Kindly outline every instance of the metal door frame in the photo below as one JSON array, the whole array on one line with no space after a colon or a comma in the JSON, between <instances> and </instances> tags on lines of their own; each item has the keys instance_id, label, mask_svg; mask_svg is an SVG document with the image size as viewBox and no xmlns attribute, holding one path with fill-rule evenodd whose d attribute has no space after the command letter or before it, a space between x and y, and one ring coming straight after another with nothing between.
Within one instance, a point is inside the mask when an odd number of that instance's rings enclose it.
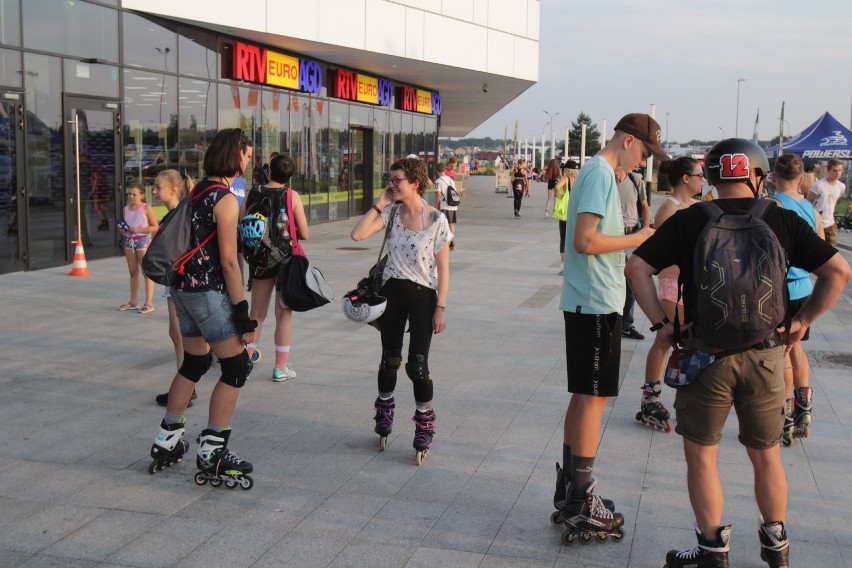
<instances>
[{"instance_id":1,"label":"metal door frame","mask_svg":"<svg viewBox=\"0 0 852 568\"><path fill-rule=\"evenodd\" d=\"M348 209L350 217L363 215L370 207L373 203L374 199L373 194L374 190L373 185L373 166L374 154L373 142L374 130L369 127L349 125L349 142L348 144L350 156L356 155L354 142L356 138L356 131L363 133L362 156L363 171L362 178L363 188L362 192L363 198L363 205L362 210L357 210L354 194L355 193L353 185L354 177L354 164L352 160L348 162L350 185Z\"/></svg>"},{"instance_id":2,"label":"metal door frame","mask_svg":"<svg viewBox=\"0 0 852 568\"><path fill-rule=\"evenodd\" d=\"M4 90L0 96L3 102L9 104L13 110L14 127L16 131L15 141L16 149L16 185L15 190L17 213L17 238L18 250L17 259L9 263L10 270L5 270L2 272L12 272L25 270L29 269L28 254L27 192L26 143L26 129L25 125L26 109L26 102L25 91Z\"/></svg>"}]
</instances>

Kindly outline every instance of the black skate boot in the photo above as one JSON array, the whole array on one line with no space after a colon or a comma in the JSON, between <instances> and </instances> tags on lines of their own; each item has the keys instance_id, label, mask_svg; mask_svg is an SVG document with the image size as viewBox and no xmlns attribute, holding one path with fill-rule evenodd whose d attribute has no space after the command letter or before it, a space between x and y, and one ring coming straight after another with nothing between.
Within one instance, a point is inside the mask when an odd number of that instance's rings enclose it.
<instances>
[{"instance_id":1,"label":"black skate boot","mask_svg":"<svg viewBox=\"0 0 852 568\"><path fill-rule=\"evenodd\" d=\"M791 447L795 436L795 422L793 416L794 399L787 399L785 403L785 418L782 436L782 445L786 447Z\"/></svg>"},{"instance_id":2,"label":"black skate boot","mask_svg":"<svg viewBox=\"0 0 852 568\"><path fill-rule=\"evenodd\" d=\"M228 488L232 489L238 484L245 490L251 489L253 482L252 478L247 474L253 471L252 464L240 458L226 447L231 432L230 428L219 432L206 428L196 440L199 445L196 463L200 471L195 474L195 482L199 485L205 485L209 480L212 486L217 487L221 485L223 480Z\"/></svg>"},{"instance_id":3,"label":"black skate boot","mask_svg":"<svg viewBox=\"0 0 852 568\"><path fill-rule=\"evenodd\" d=\"M182 416L182 422L177 424L167 424L163 421L151 449L150 454L154 460L150 465L148 469L149 473L153 474L163 469L181 461L189 446L188 442L184 440L186 419Z\"/></svg>"},{"instance_id":4,"label":"black skate boot","mask_svg":"<svg viewBox=\"0 0 852 568\"><path fill-rule=\"evenodd\" d=\"M691 549L680 551L672 550L667 553L665 568L729 568L728 554L730 549L731 525L721 526L718 531L716 537L713 541L708 540L696 526L698 545Z\"/></svg>"},{"instance_id":5,"label":"black skate boot","mask_svg":"<svg viewBox=\"0 0 852 568\"><path fill-rule=\"evenodd\" d=\"M565 507L560 511L566 528L561 537L562 544L569 547L578 539L584 544L588 544L594 536L599 542L603 542L610 538L615 542L619 542L623 538L624 533L621 527L624 522L623 516L619 513L611 511L605 506L602 499L594 495L593 491L597 481L593 477L583 492L575 493L569 481L566 487L567 497Z\"/></svg>"},{"instance_id":6,"label":"black skate boot","mask_svg":"<svg viewBox=\"0 0 852 568\"><path fill-rule=\"evenodd\" d=\"M415 434L413 442L413 446L416 451L416 464L419 466L424 462L432 445L432 441L435 431L435 421L436 417L434 410L430 409L424 413L416 411L412 419L415 423Z\"/></svg>"},{"instance_id":7,"label":"black skate boot","mask_svg":"<svg viewBox=\"0 0 852 568\"><path fill-rule=\"evenodd\" d=\"M812 415L813 401L812 402L813 389L809 387L802 387L797 389L795 395L794 418L795 426L794 437L799 438L807 438L809 434L809 430L812 419Z\"/></svg>"},{"instance_id":8,"label":"black skate boot","mask_svg":"<svg viewBox=\"0 0 852 568\"><path fill-rule=\"evenodd\" d=\"M557 461L556 466L557 477L556 486L553 501L554 506L556 510L551 515L551 524L558 526L564 525L563 511L567 504L568 487L569 482L566 478L564 470ZM611 511L615 510L613 501L609 499L601 499L604 506Z\"/></svg>"},{"instance_id":9,"label":"black skate boot","mask_svg":"<svg viewBox=\"0 0 852 568\"><path fill-rule=\"evenodd\" d=\"M670 414L660 401L661 389L659 381L658 383L645 383L642 388L643 393L640 410L636 415L635 419L648 426L666 432L670 432L672 427L669 421Z\"/></svg>"},{"instance_id":10,"label":"black skate boot","mask_svg":"<svg viewBox=\"0 0 852 568\"><path fill-rule=\"evenodd\" d=\"M376 412L374 419L376 423L374 432L380 436L380 450L384 450L387 444L387 439L391 432L394 418L395 401L393 397L386 400L377 397L374 406Z\"/></svg>"},{"instance_id":11,"label":"black skate boot","mask_svg":"<svg viewBox=\"0 0 852 568\"><path fill-rule=\"evenodd\" d=\"M783 522L779 522L765 523L761 524L759 528L759 535L761 546L761 559L768 563L770 568L789 567L789 542Z\"/></svg>"}]
</instances>

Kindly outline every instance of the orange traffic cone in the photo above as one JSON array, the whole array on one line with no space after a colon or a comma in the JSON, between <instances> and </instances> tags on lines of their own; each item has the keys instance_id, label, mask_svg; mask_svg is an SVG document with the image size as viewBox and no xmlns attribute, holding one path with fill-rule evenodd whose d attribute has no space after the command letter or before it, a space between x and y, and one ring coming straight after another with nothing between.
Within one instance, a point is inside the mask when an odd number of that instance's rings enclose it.
<instances>
[{"instance_id":1,"label":"orange traffic cone","mask_svg":"<svg viewBox=\"0 0 852 568\"><path fill-rule=\"evenodd\" d=\"M72 276L91 276L91 274L87 267L82 240L78 239L76 243L74 258L71 271L68 275Z\"/></svg>"}]
</instances>

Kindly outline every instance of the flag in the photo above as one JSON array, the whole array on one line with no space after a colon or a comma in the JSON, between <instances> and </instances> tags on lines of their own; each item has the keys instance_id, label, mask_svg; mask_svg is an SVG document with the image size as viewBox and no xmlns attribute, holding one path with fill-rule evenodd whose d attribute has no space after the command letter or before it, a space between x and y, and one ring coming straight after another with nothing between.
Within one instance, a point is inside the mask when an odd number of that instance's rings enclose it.
<instances>
[{"instance_id":1,"label":"flag","mask_svg":"<svg viewBox=\"0 0 852 568\"><path fill-rule=\"evenodd\" d=\"M752 141L755 143L758 143L758 137L759 125L758 127L759 119L759 109L758 107L754 128Z\"/></svg>"}]
</instances>

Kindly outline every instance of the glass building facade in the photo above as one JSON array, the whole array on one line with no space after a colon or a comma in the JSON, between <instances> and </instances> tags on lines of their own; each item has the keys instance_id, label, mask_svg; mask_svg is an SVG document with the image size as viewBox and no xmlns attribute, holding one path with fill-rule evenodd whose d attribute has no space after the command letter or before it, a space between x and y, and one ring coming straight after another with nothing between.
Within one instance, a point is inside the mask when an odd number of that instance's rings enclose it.
<instances>
[{"instance_id":1,"label":"glass building facade","mask_svg":"<svg viewBox=\"0 0 852 568\"><path fill-rule=\"evenodd\" d=\"M268 163L271 152L290 154L298 166L290 184L302 195L311 223L342 219L362 214L385 186L390 163L411 153L424 157L432 170L438 135L440 96L419 87L395 83L392 77L374 77L324 61L169 21L122 10L118 0L0 0L0 273L62 265L72 262L74 243L80 237L89 260L122 254L114 223L121 215L126 187L139 181L146 187L149 203L164 210L152 197L153 179L163 169L174 168L200 179L205 149L219 128L239 127L254 140L255 170L246 174L245 186L251 187L262 164Z\"/></svg>"}]
</instances>

